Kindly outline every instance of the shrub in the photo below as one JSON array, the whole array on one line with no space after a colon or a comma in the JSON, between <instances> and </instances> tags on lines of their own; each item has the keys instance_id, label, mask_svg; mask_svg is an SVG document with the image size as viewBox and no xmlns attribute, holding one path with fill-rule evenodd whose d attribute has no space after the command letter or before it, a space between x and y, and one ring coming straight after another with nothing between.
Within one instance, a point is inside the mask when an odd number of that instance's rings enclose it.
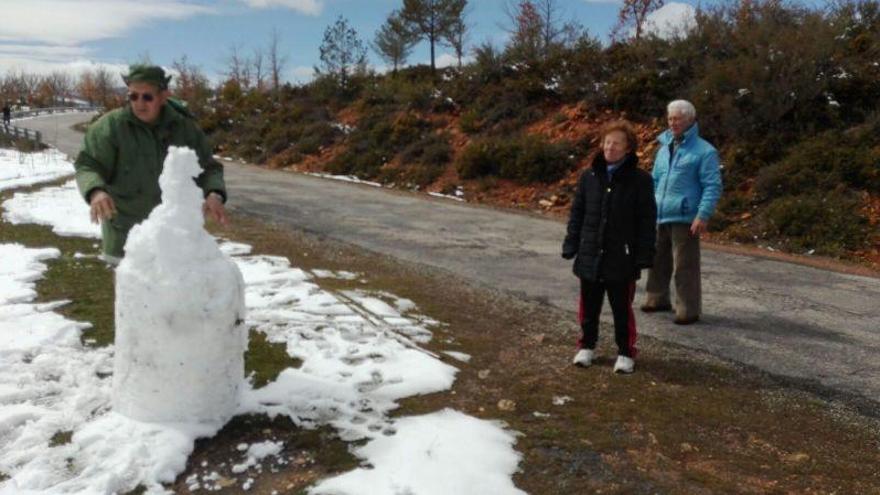
<instances>
[{"instance_id":1,"label":"shrub","mask_svg":"<svg viewBox=\"0 0 880 495\"><path fill-rule=\"evenodd\" d=\"M456 165L457 171L460 177L466 179L471 179L499 174L503 162L508 159L512 159L512 156L506 156L511 150L504 146L500 140L488 138L473 142L466 147L462 151L459 156Z\"/></svg>"},{"instance_id":2,"label":"shrub","mask_svg":"<svg viewBox=\"0 0 880 495\"><path fill-rule=\"evenodd\" d=\"M772 201L768 206L763 216L763 225L768 238L780 241L787 247L796 250L814 249L819 254L837 256L848 250L862 248L870 232L869 222L859 213L860 199L839 190L826 195L805 194L780 198Z\"/></svg>"},{"instance_id":3,"label":"shrub","mask_svg":"<svg viewBox=\"0 0 880 495\"><path fill-rule=\"evenodd\" d=\"M385 163L387 157L377 150L366 150L362 152L350 149L333 160L327 165L326 170L332 174L349 175L354 175L362 179L373 179L379 174L382 167Z\"/></svg>"},{"instance_id":4,"label":"shrub","mask_svg":"<svg viewBox=\"0 0 880 495\"><path fill-rule=\"evenodd\" d=\"M392 146L396 151L412 143L419 141L425 133L431 130L431 123L411 113L404 113L394 120L390 127L390 133L388 136L388 144Z\"/></svg>"},{"instance_id":5,"label":"shrub","mask_svg":"<svg viewBox=\"0 0 880 495\"><path fill-rule=\"evenodd\" d=\"M573 166L574 161L571 157L572 149L570 145L549 143L543 137L531 135L515 138L488 138L474 142L463 150L456 165L461 178L470 179L493 175L523 183L534 182L551 182L557 180Z\"/></svg>"},{"instance_id":6,"label":"shrub","mask_svg":"<svg viewBox=\"0 0 880 495\"><path fill-rule=\"evenodd\" d=\"M314 154L318 152L324 146L332 144L335 140L337 135L339 135L339 131L330 125L329 122L324 121L322 122L316 122L308 125L302 129L299 138L294 147L296 151L305 155Z\"/></svg>"},{"instance_id":7,"label":"shrub","mask_svg":"<svg viewBox=\"0 0 880 495\"><path fill-rule=\"evenodd\" d=\"M880 191L880 173L876 164L880 161L880 150L875 143L876 138L867 136L864 131L845 132L831 131L799 143L783 160L761 170L756 181L756 191L761 199L766 200L783 195L800 194L806 191L828 191L842 185L855 189L874 191Z\"/></svg>"},{"instance_id":8,"label":"shrub","mask_svg":"<svg viewBox=\"0 0 880 495\"><path fill-rule=\"evenodd\" d=\"M450 161L452 151L449 141L448 135L432 133L405 148L401 157L405 165L412 163L416 163L430 165L444 165Z\"/></svg>"},{"instance_id":9,"label":"shrub","mask_svg":"<svg viewBox=\"0 0 880 495\"><path fill-rule=\"evenodd\" d=\"M501 164L500 173L502 177L515 180L522 183L535 182L552 182L560 178L571 169L574 163L572 156L572 149L570 145L554 144L547 141L542 136L527 135L509 145L515 149L515 160L506 160Z\"/></svg>"},{"instance_id":10,"label":"shrub","mask_svg":"<svg viewBox=\"0 0 880 495\"><path fill-rule=\"evenodd\" d=\"M743 192L734 190L735 191L726 191L720 198L716 209L716 213L709 225L711 231L719 231L724 230L736 223L741 215L749 210L751 203L749 195Z\"/></svg>"},{"instance_id":11,"label":"shrub","mask_svg":"<svg viewBox=\"0 0 880 495\"><path fill-rule=\"evenodd\" d=\"M399 174L399 179L413 183L419 186L425 186L435 181L445 170L445 165L450 161L452 152L448 135L444 134L430 134L417 142L412 144L405 148L401 155L403 167Z\"/></svg>"},{"instance_id":12,"label":"shrub","mask_svg":"<svg viewBox=\"0 0 880 495\"><path fill-rule=\"evenodd\" d=\"M461 114L459 122L459 129L466 134L475 134L481 131L483 126L478 113L475 109L469 109Z\"/></svg>"}]
</instances>

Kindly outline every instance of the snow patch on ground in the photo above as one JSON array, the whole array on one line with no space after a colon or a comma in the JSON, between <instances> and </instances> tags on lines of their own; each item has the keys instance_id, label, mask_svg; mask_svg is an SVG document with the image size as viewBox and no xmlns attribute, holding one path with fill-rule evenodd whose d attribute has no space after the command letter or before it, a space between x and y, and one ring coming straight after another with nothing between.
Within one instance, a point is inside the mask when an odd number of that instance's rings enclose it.
<instances>
[{"instance_id":1,"label":"snow patch on ground","mask_svg":"<svg viewBox=\"0 0 880 495\"><path fill-rule=\"evenodd\" d=\"M10 199L3 203L3 219L13 224L25 224L29 223L52 226L53 232L62 236L77 236L95 238L100 238L101 230L99 225L91 223L89 215L89 207L77 190L76 182L72 180L61 186L44 188L38 191L30 193L17 193Z\"/></svg>"},{"instance_id":2,"label":"snow patch on ground","mask_svg":"<svg viewBox=\"0 0 880 495\"><path fill-rule=\"evenodd\" d=\"M0 149L0 191L51 181L74 174L73 164L68 160L64 154L54 149L31 153L25 153L9 149Z\"/></svg>"},{"instance_id":3,"label":"snow patch on ground","mask_svg":"<svg viewBox=\"0 0 880 495\"><path fill-rule=\"evenodd\" d=\"M309 175L322 178L367 185L374 187L382 187L382 184L376 182L368 181L363 180L355 176L343 175L337 175L317 173L306 173L306 175Z\"/></svg>"},{"instance_id":4,"label":"snow patch on ground","mask_svg":"<svg viewBox=\"0 0 880 495\"><path fill-rule=\"evenodd\" d=\"M526 494L514 486L511 479L521 458L512 448L516 438L496 423L471 417L450 409L421 416L400 418L396 423L395 436L376 438L366 445L352 450L354 454L366 460L372 468L359 468L349 473L321 482L308 493L315 495L368 493L372 495L397 495L409 493L423 495L476 494Z\"/></svg>"}]
</instances>

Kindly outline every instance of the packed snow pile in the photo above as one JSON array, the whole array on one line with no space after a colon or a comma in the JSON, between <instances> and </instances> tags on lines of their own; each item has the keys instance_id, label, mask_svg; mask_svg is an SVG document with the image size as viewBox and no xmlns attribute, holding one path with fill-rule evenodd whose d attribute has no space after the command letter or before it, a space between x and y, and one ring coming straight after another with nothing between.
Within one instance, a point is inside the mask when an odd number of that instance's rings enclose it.
<instances>
[{"instance_id":1,"label":"packed snow pile","mask_svg":"<svg viewBox=\"0 0 880 495\"><path fill-rule=\"evenodd\" d=\"M202 193L193 180L201 171L193 150L171 147L159 180L164 200L145 221L132 229L125 247L126 255L116 271L116 343L113 403L114 411L142 421L222 424L235 414L244 380L243 354L246 347L244 281L237 267L218 247L214 239L203 228Z\"/></svg>"}]
</instances>

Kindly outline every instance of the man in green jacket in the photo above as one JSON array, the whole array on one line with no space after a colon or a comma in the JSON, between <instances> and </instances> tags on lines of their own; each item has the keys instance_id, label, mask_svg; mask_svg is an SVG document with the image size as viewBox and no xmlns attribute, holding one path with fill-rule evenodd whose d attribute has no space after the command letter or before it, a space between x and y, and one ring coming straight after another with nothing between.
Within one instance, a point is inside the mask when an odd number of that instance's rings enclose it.
<instances>
[{"instance_id":1,"label":"man in green jacket","mask_svg":"<svg viewBox=\"0 0 880 495\"><path fill-rule=\"evenodd\" d=\"M169 99L168 84L171 79L160 66L133 65L123 79L128 88L128 105L107 113L89 127L81 150L75 162L77 186L90 208L91 220L102 225L102 249L104 257L111 262L117 262L125 255L123 250L128 233L132 226L144 220L161 201L161 192L158 181L169 146L186 146L196 151L203 171L195 181L205 194L204 215L224 225L228 223L224 206L226 195L222 165L214 159L207 139L185 107Z\"/></svg>"}]
</instances>

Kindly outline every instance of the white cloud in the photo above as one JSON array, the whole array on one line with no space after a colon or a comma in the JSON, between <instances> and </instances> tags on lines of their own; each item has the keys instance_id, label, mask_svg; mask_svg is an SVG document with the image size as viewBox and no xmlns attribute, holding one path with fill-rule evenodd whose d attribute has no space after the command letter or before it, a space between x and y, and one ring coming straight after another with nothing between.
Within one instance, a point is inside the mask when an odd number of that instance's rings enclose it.
<instances>
[{"instance_id":1,"label":"white cloud","mask_svg":"<svg viewBox=\"0 0 880 495\"><path fill-rule=\"evenodd\" d=\"M319 0L241 0L246 4L254 8L270 8L277 7L288 8L305 14L317 16L321 13L324 4Z\"/></svg>"},{"instance_id":2,"label":"white cloud","mask_svg":"<svg viewBox=\"0 0 880 495\"><path fill-rule=\"evenodd\" d=\"M31 42L70 46L90 41L122 36L128 31L146 23L163 19L178 20L201 14L212 13L212 9L180 0L161 0L148 2L131 0L29 0L25 1L3 1L3 20L0 24L0 41L20 43Z\"/></svg>"},{"instance_id":3,"label":"white cloud","mask_svg":"<svg viewBox=\"0 0 880 495\"><path fill-rule=\"evenodd\" d=\"M672 2L667 4L648 15L645 27L645 32L654 34L662 38L671 38L677 35L683 35L690 29L695 26L695 15L696 11L694 7L688 4Z\"/></svg>"},{"instance_id":4,"label":"white cloud","mask_svg":"<svg viewBox=\"0 0 880 495\"><path fill-rule=\"evenodd\" d=\"M198 5L189 0L161 0L146 2L139 0L42 0L12 1L2 0L3 19L0 23L0 70L44 74L55 71L66 72L76 76L84 71L101 67L116 75L128 70L125 64L105 63L89 60L91 52L84 44L93 41L124 36L129 32L150 23L165 20L180 20L202 14L212 14L214 10L203 5Z\"/></svg>"},{"instance_id":5,"label":"white cloud","mask_svg":"<svg viewBox=\"0 0 880 495\"><path fill-rule=\"evenodd\" d=\"M66 73L76 77L85 71L103 68L112 74L115 82L122 86L121 74L127 73L129 67L125 64L102 63L82 58L72 59L68 57L56 59L49 57L42 58L25 55L17 55L13 53L4 53L0 48L0 72L7 73L14 73L23 72L29 74L45 75L55 71Z\"/></svg>"},{"instance_id":6,"label":"white cloud","mask_svg":"<svg viewBox=\"0 0 880 495\"><path fill-rule=\"evenodd\" d=\"M314 68L310 66L297 66L292 68L288 72L288 80L295 84L309 83L314 77Z\"/></svg>"},{"instance_id":7,"label":"white cloud","mask_svg":"<svg viewBox=\"0 0 880 495\"><path fill-rule=\"evenodd\" d=\"M449 53L443 53L435 58L435 64L437 68L454 67L458 67L458 59L456 55ZM461 63L466 64L472 61L473 57L469 56L464 56ZM430 64L429 60L426 64Z\"/></svg>"},{"instance_id":8,"label":"white cloud","mask_svg":"<svg viewBox=\"0 0 880 495\"><path fill-rule=\"evenodd\" d=\"M0 58L25 56L34 60L48 61L67 60L82 56L88 52L85 48L76 46L35 45L27 44L4 44L0 43Z\"/></svg>"}]
</instances>

